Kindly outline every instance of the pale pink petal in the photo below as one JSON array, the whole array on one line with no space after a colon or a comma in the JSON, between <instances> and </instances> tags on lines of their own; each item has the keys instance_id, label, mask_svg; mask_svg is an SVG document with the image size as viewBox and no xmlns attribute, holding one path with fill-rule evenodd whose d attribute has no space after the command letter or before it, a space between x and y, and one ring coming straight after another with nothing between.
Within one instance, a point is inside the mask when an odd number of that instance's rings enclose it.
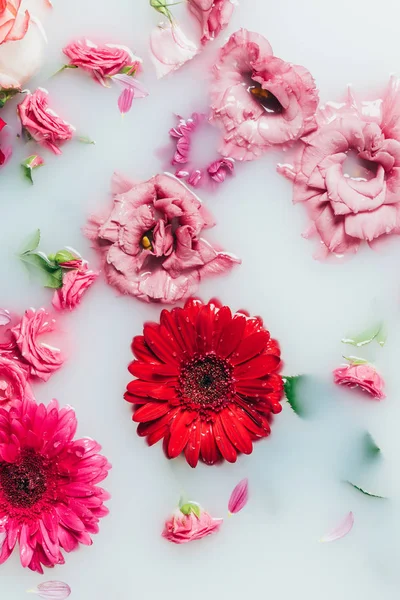
<instances>
[{"instance_id":1,"label":"pale pink petal","mask_svg":"<svg viewBox=\"0 0 400 600\"><path fill-rule=\"evenodd\" d=\"M131 88L125 88L121 93L118 99L118 107L122 115L125 114L130 111L134 97L134 90Z\"/></svg>"},{"instance_id":2,"label":"pale pink petal","mask_svg":"<svg viewBox=\"0 0 400 600\"><path fill-rule=\"evenodd\" d=\"M249 494L248 487L248 480L249 479L245 478L237 484L232 493L229 500L228 507L229 512L232 514L238 513L240 511L245 507L248 501Z\"/></svg>"},{"instance_id":3,"label":"pale pink petal","mask_svg":"<svg viewBox=\"0 0 400 600\"><path fill-rule=\"evenodd\" d=\"M352 530L354 523L354 516L353 512L349 512L341 523L335 528L327 534L321 538L320 542L331 542L335 541L344 537Z\"/></svg>"},{"instance_id":4,"label":"pale pink petal","mask_svg":"<svg viewBox=\"0 0 400 600\"><path fill-rule=\"evenodd\" d=\"M198 54L199 50L198 46L186 37L184 33L177 24L172 25L168 23L153 29L150 40L151 59L156 69L157 78L161 78L178 69L184 64Z\"/></svg>"},{"instance_id":5,"label":"pale pink petal","mask_svg":"<svg viewBox=\"0 0 400 600\"><path fill-rule=\"evenodd\" d=\"M145 98L150 94L143 84L133 77L125 74L117 74L111 78L116 81L125 89L132 90L134 98Z\"/></svg>"},{"instance_id":6,"label":"pale pink petal","mask_svg":"<svg viewBox=\"0 0 400 600\"><path fill-rule=\"evenodd\" d=\"M39 584L35 590L30 590L45 600L65 600L69 597L71 593L71 589L69 585L63 582L59 581L47 581Z\"/></svg>"}]
</instances>

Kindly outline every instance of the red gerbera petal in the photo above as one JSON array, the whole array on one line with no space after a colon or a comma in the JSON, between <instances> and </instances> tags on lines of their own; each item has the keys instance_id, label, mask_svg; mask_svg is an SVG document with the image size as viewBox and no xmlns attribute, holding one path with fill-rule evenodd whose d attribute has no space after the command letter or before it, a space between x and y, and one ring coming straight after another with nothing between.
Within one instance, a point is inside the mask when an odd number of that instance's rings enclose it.
<instances>
[{"instance_id":1,"label":"red gerbera petal","mask_svg":"<svg viewBox=\"0 0 400 600\"><path fill-rule=\"evenodd\" d=\"M229 308L214 300L205 305L200 300L190 299L183 308L176 308L171 311L162 310L160 324L152 323L144 325L144 336L136 336L132 346L136 359L130 364L129 370L137 378L128 384L125 399L135 405L133 420L139 423L138 434L145 437L150 445L162 439L164 451L168 458L174 458L184 452L188 463L194 468L200 459L207 464L214 464L223 458L230 462L235 462L239 453L251 454L254 440L270 434L270 414L281 411L280 401L283 393L283 381L278 372L281 365L279 344L270 337L259 317L251 318L245 312L233 314Z\"/></svg>"}]
</instances>

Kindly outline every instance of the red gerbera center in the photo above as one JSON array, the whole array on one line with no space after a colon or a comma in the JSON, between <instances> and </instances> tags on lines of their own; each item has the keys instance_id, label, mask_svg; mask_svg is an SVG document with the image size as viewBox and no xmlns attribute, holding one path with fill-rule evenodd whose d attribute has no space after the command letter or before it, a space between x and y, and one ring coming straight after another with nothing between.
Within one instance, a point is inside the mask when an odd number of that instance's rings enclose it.
<instances>
[{"instance_id":1,"label":"red gerbera center","mask_svg":"<svg viewBox=\"0 0 400 600\"><path fill-rule=\"evenodd\" d=\"M135 336L132 347L136 358L128 368L136 378L128 384L125 399L135 405L133 420L139 423L137 433L146 437L150 446L163 439L166 456L174 458L184 451L188 463L194 468L200 459L209 465L224 459L235 463L238 453L251 454L254 440L270 435L271 414L280 413L283 381L279 373L281 363L279 346L264 327L260 318L251 318L243 313L232 314L230 309L214 300L205 305L199 300L189 300L183 308L162 311L160 324L150 322L144 326L144 336Z\"/></svg>"},{"instance_id":2,"label":"red gerbera center","mask_svg":"<svg viewBox=\"0 0 400 600\"><path fill-rule=\"evenodd\" d=\"M21 459L16 463L0 463L0 486L6 499L12 506L20 508L27 508L32 506L41 500L47 489L47 478L45 465L42 457L32 451L28 450L22 454Z\"/></svg>"},{"instance_id":3,"label":"red gerbera center","mask_svg":"<svg viewBox=\"0 0 400 600\"><path fill-rule=\"evenodd\" d=\"M179 381L180 386L179 389L182 399L182 403L190 406L193 404L199 406L200 412L203 408L204 415L209 410L220 411L230 399L234 391L234 383L232 377L232 368L227 361L214 355L208 355L206 356L197 356L185 362L181 370Z\"/></svg>"}]
</instances>

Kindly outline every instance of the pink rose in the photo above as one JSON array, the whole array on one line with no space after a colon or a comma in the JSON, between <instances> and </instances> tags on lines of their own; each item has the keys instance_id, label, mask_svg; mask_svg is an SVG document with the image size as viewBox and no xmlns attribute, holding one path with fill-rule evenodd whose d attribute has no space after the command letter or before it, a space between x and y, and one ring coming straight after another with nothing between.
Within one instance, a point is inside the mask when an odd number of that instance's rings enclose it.
<instances>
[{"instance_id":1,"label":"pink rose","mask_svg":"<svg viewBox=\"0 0 400 600\"><path fill-rule=\"evenodd\" d=\"M133 55L128 47L109 44L104 44L99 46L87 39L83 39L76 42L72 42L63 49L63 53L70 59L69 65L81 68L91 74L94 79L104 85L106 84L106 79L121 72L124 68L129 67L134 72L140 68L141 63L141 59Z\"/></svg>"},{"instance_id":2,"label":"pink rose","mask_svg":"<svg viewBox=\"0 0 400 600\"><path fill-rule=\"evenodd\" d=\"M392 78L383 96L383 101L357 102L351 94L344 104L329 104L318 112L318 130L306 138L295 158L293 167L282 165L278 170L294 182L293 202L304 202L313 224L306 235L317 233L324 244L325 253L343 254L347 252L356 252L362 241L372 242L383 235L400 233L400 80ZM356 163L347 172L349 159Z\"/></svg>"},{"instance_id":3,"label":"pink rose","mask_svg":"<svg viewBox=\"0 0 400 600\"><path fill-rule=\"evenodd\" d=\"M72 310L78 306L82 299L83 294L85 293L94 282L98 276L98 274L88 269L86 264L84 267L69 271L63 274L63 284L61 289L55 290L52 302L53 307L58 310L62 310L67 309Z\"/></svg>"},{"instance_id":4,"label":"pink rose","mask_svg":"<svg viewBox=\"0 0 400 600\"><path fill-rule=\"evenodd\" d=\"M346 385L350 387L359 387L364 391L370 394L374 397L380 400L386 397L383 390L384 388L384 380L372 365L364 364L350 364L336 369L333 373L335 383L341 385Z\"/></svg>"},{"instance_id":5,"label":"pink rose","mask_svg":"<svg viewBox=\"0 0 400 600\"><path fill-rule=\"evenodd\" d=\"M223 519L214 519L205 511L201 509L199 517L191 511L189 514L183 514L180 509L177 509L171 518L165 524L162 536L169 541L177 544L181 544L200 539L207 536L218 532L223 522Z\"/></svg>"},{"instance_id":6,"label":"pink rose","mask_svg":"<svg viewBox=\"0 0 400 600\"><path fill-rule=\"evenodd\" d=\"M26 311L19 325L15 326L12 331L23 360L29 367L31 376L35 376L46 382L52 374L62 366L64 359L59 349L50 346L44 343L39 343L38 338L43 334L54 331L55 327L55 321L43 307L37 311L30 309Z\"/></svg>"},{"instance_id":7,"label":"pink rose","mask_svg":"<svg viewBox=\"0 0 400 600\"><path fill-rule=\"evenodd\" d=\"M205 276L226 273L236 263L240 262L235 256L219 250L200 236L203 230L214 225L211 217L197 197L174 177L162 174L142 183L135 183L115 178L113 182L114 203L111 213L106 217L92 217L85 234L95 242L95 246L102 255L107 282L123 293L135 296L142 300L174 303L193 294L199 283Z\"/></svg>"},{"instance_id":8,"label":"pink rose","mask_svg":"<svg viewBox=\"0 0 400 600\"><path fill-rule=\"evenodd\" d=\"M34 400L34 396L28 381L29 369L17 360L9 358L3 355L0 355L0 408L8 408L11 404L13 400L21 400L25 399Z\"/></svg>"},{"instance_id":9,"label":"pink rose","mask_svg":"<svg viewBox=\"0 0 400 600\"><path fill-rule=\"evenodd\" d=\"M199 48L195 43L188 39L180 27L175 23L172 25L169 23L155 28L151 33L150 44L151 59L156 71L157 78L161 78L178 69L184 64L196 56L199 52Z\"/></svg>"},{"instance_id":10,"label":"pink rose","mask_svg":"<svg viewBox=\"0 0 400 600\"><path fill-rule=\"evenodd\" d=\"M222 30L228 26L234 10L234 4L229 0L188 0L188 6L190 11L198 20L202 28L202 33L201 42L203 45L218 36Z\"/></svg>"},{"instance_id":11,"label":"pink rose","mask_svg":"<svg viewBox=\"0 0 400 600\"><path fill-rule=\"evenodd\" d=\"M74 128L68 123L63 120L48 107L48 92L42 88L38 88L34 93L28 93L22 103L18 105L17 109L20 120L23 127L35 141L51 150L56 154L61 154L59 144L72 138Z\"/></svg>"},{"instance_id":12,"label":"pink rose","mask_svg":"<svg viewBox=\"0 0 400 600\"><path fill-rule=\"evenodd\" d=\"M46 42L42 27L36 18L32 18L31 7L34 2L29 3L29 11L25 7L27 3L20 0L0 0L0 87L4 90L19 89L37 72L43 61L43 52Z\"/></svg>"},{"instance_id":13,"label":"pink rose","mask_svg":"<svg viewBox=\"0 0 400 600\"><path fill-rule=\"evenodd\" d=\"M316 129L315 113L318 105L318 95L312 75L302 66L293 65L273 56L272 48L264 36L242 29L232 35L220 52L219 60L213 69L214 79L212 90L211 120L223 129L224 142L220 152L225 156L240 160L252 160L259 157L270 147L277 144L289 144Z\"/></svg>"}]
</instances>

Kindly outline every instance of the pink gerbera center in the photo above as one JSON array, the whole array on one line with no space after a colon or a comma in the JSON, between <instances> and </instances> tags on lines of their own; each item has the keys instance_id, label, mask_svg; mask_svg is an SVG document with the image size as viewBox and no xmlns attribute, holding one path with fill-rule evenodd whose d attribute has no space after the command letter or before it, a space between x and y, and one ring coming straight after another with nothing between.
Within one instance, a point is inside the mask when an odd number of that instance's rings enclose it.
<instances>
[{"instance_id":1,"label":"pink gerbera center","mask_svg":"<svg viewBox=\"0 0 400 600\"><path fill-rule=\"evenodd\" d=\"M209 354L205 356L197 355L183 364L179 380L180 388L180 393L183 404L194 405L202 412L206 414L210 411L220 411L234 395L234 381L232 375L232 368L228 361L213 354Z\"/></svg>"},{"instance_id":2,"label":"pink gerbera center","mask_svg":"<svg viewBox=\"0 0 400 600\"><path fill-rule=\"evenodd\" d=\"M20 460L15 463L6 463L0 464L0 486L3 492L5 499L13 506L17 508L29 508L41 500L48 488L47 475L47 470L43 458L33 451L27 450L21 456Z\"/></svg>"}]
</instances>

